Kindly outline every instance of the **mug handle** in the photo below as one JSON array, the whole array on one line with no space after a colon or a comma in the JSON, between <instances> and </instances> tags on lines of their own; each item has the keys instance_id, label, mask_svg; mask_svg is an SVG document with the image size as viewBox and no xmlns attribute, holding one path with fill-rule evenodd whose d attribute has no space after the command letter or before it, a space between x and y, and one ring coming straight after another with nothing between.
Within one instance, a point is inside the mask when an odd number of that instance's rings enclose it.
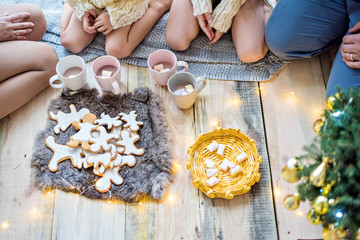
<instances>
[{"instance_id":1,"label":"mug handle","mask_svg":"<svg viewBox=\"0 0 360 240\"><path fill-rule=\"evenodd\" d=\"M204 76L200 76L196 78L197 84L197 93L199 93L203 90L207 83L207 81L205 77Z\"/></svg>"},{"instance_id":2,"label":"mug handle","mask_svg":"<svg viewBox=\"0 0 360 240\"><path fill-rule=\"evenodd\" d=\"M179 71L180 72L188 72L188 68L189 68L187 63L183 61L177 61L177 68L182 67L186 68Z\"/></svg>"},{"instance_id":3,"label":"mug handle","mask_svg":"<svg viewBox=\"0 0 360 240\"><path fill-rule=\"evenodd\" d=\"M112 87L112 92L116 95L120 94L121 90L120 91L120 87L117 81L116 80L111 83Z\"/></svg>"},{"instance_id":4,"label":"mug handle","mask_svg":"<svg viewBox=\"0 0 360 240\"><path fill-rule=\"evenodd\" d=\"M65 88L65 84L64 84L63 80L60 79L58 75L56 75L52 76L49 80L49 83L52 88L57 88L55 89L61 88ZM54 84L55 81L60 81L62 82L58 84Z\"/></svg>"}]
</instances>

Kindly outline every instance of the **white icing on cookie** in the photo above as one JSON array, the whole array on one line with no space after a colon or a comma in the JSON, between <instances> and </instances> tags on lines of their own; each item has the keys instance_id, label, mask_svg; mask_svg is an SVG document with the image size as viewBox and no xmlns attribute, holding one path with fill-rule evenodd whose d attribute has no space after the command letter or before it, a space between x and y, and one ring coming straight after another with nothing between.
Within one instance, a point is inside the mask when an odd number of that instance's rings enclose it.
<instances>
[{"instance_id":1,"label":"white icing on cookie","mask_svg":"<svg viewBox=\"0 0 360 240\"><path fill-rule=\"evenodd\" d=\"M122 130L122 127L120 126L118 127L113 127L111 132L112 134L116 134L118 137L115 139L119 139L120 138L120 134Z\"/></svg>"},{"instance_id":2,"label":"white icing on cookie","mask_svg":"<svg viewBox=\"0 0 360 240\"><path fill-rule=\"evenodd\" d=\"M114 127L118 127L121 126L122 122L121 120L117 120L121 117L119 116L117 116L113 118L108 115L104 113L101 113L100 117L102 118L100 119L95 120L95 124L102 125L107 125L107 128L110 129Z\"/></svg>"},{"instance_id":3,"label":"white icing on cookie","mask_svg":"<svg viewBox=\"0 0 360 240\"><path fill-rule=\"evenodd\" d=\"M111 188L112 183L116 185L118 185L122 184L124 180L123 179L118 173L121 167L119 166L118 166L112 169L110 168L106 169L105 173L104 173L103 177L97 180L95 186L96 190L102 193L104 193L110 190Z\"/></svg>"},{"instance_id":4,"label":"white icing on cookie","mask_svg":"<svg viewBox=\"0 0 360 240\"><path fill-rule=\"evenodd\" d=\"M107 133L106 129L102 126L100 126L94 131L98 131L100 133L99 136L100 137L95 138L93 137L89 138L89 142L92 143L93 143L90 147L91 152L96 153L98 153L102 148L104 151L108 151L110 149L110 145L108 143L110 140L116 138L116 134Z\"/></svg>"},{"instance_id":5,"label":"white icing on cookie","mask_svg":"<svg viewBox=\"0 0 360 240\"><path fill-rule=\"evenodd\" d=\"M124 128L129 127L130 127L131 131L135 132L139 130L139 126L142 126L143 124L143 122L140 122L136 121L137 116L136 113L135 115L136 111L131 111L128 116L126 113L121 113L118 115L122 116L121 119L122 120L126 121L127 123L123 125Z\"/></svg>"},{"instance_id":6,"label":"white icing on cookie","mask_svg":"<svg viewBox=\"0 0 360 240\"><path fill-rule=\"evenodd\" d=\"M58 169L58 164L63 161L69 159L72 163L74 167L81 168L84 166L84 168L88 167L86 161L86 155L82 157L83 150L80 148L71 148L65 145L58 144L55 142L55 138L52 136L48 136L45 141L45 143L54 153L48 165L49 170L52 172L56 172Z\"/></svg>"},{"instance_id":7,"label":"white icing on cookie","mask_svg":"<svg viewBox=\"0 0 360 240\"><path fill-rule=\"evenodd\" d=\"M122 131L121 134L121 140L120 140L115 143L119 146L121 146L125 147L125 149L124 154L129 155L127 154L132 154L139 155L139 156L144 154L144 149L141 148L139 149L133 144L140 139L139 135L136 135L132 137L130 137L130 133L127 131Z\"/></svg>"},{"instance_id":8,"label":"white icing on cookie","mask_svg":"<svg viewBox=\"0 0 360 240\"><path fill-rule=\"evenodd\" d=\"M70 147L76 147L81 143L85 142L87 143L89 139L93 137L91 134L92 131L96 130L97 126L87 122L83 123L73 122L73 124L79 131L75 134L72 136L70 136L70 140L66 145ZM89 150L88 146L83 149Z\"/></svg>"},{"instance_id":9,"label":"white icing on cookie","mask_svg":"<svg viewBox=\"0 0 360 240\"><path fill-rule=\"evenodd\" d=\"M70 113L65 113L61 111L60 110L57 114L53 114L55 113L51 111L50 110L49 115L52 120L56 120L58 122L54 129L55 134L59 134L61 129L64 133L69 126L70 128L70 126L73 121L77 121L79 122L86 114L90 113L90 110L86 108L83 108L79 111L77 111L75 105L71 104L69 105L70 111Z\"/></svg>"},{"instance_id":10,"label":"white icing on cookie","mask_svg":"<svg viewBox=\"0 0 360 240\"><path fill-rule=\"evenodd\" d=\"M101 165L105 167L106 168L108 168L110 164L111 160L111 153L109 152L107 152L103 154L96 154L88 157L87 159L87 163L92 166L95 168L93 169L99 168Z\"/></svg>"}]
</instances>

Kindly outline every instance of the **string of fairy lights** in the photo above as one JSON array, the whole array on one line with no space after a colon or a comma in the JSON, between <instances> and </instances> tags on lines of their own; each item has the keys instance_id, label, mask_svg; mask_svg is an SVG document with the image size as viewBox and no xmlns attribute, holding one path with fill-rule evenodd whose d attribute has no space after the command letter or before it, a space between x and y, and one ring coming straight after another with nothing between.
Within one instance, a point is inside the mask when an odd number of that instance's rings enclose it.
<instances>
[{"instance_id":1,"label":"string of fairy lights","mask_svg":"<svg viewBox=\"0 0 360 240\"><path fill-rule=\"evenodd\" d=\"M244 104L243 97L250 93L254 92L263 94L267 90L263 87L254 87L241 94L240 96L235 96L231 97L227 103L228 107L223 109L223 116L225 116L236 107L238 108ZM287 92L282 99L292 107L298 103L300 96L293 91ZM165 195L162 202L171 205L175 204L179 199L177 195L174 191L168 191ZM181 160L174 160L173 165L173 173L176 175L185 170L184 165ZM209 126L214 129L222 126L222 116L218 117L215 117L209 120ZM283 195L283 191L281 187L277 186L273 188L273 193L276 198L282 199ZM70 184L66 179L62 178L65 183L69 185L69 187L73 189L77 189L81 196L83 194L91 188L95 186L95 184L90 186L86 189L82 191L78 188ZM319 114L323 106L319 106L317 107L309 108L311 115L318 117ZM4 219L0 224L0 229L5 230L9 229L11 226L10 222ZM39 211L36 207L32 207L29 211L31 215L41 215L41 211ZM109 196L105 203L112 204L119 201L111 201L111 191L107 191L109 192ZM48 191L44 194L55 199L55 191ZM304 216L304 212L301 210L297 210L296 215L300 217ZM140 201L135 203L128 203L132 205L144 206L143 202ZM15 171L23 162L21 161L13 170ZM192 137L191 142L195 141Z\"/></svg>"}]
</instances>

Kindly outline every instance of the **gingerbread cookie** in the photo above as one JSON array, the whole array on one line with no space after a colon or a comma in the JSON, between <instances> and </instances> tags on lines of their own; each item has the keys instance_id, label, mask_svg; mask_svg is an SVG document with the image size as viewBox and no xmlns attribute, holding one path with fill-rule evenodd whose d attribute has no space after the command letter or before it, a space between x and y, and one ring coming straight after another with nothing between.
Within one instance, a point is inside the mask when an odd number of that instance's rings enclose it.
<instances>
[{"instance_id":1,"label":"gingerbread cookie","mask_svg":"<svg viewBox=\"0 0 360 240\"><path fill-rule=\"evenodd\" d=\"M117 120L121 117L119 116L117 116L113 118L108 115L104 113L101 113L100 117L102 118L95 121L95 124L102 125L107 125L108 130L109 129L111 129L114 127L112 126L117 127L121 126L122 122L121 120Z\"/></svg>"},{"instance_id":2,"label":"gingerbread cookie","mask_svg":"<svg viewBox=\"0 0 360 240\"><path fill-rule=\"evenodd\" d=\"M55 134L59 134L61 129L64 133L69 126L70 128L70 126L73 121L80 121L86 114L90 113L90 110L86 108L83 108L79 111L77 111L75 105L71 104L69 105L70 113L65 113L61 111L60 110L57 114L53 114L55 113L51 111L49 113L50 118L58 122L54 129Z\"/></svg>"},{"instance_id":3,"label":"gingerbread cookie","mask_svg":"<svg viewBox=\"0 0 360 240\"><path fill-rule=\"evenodd\" d=\"M98 126L94 125L93 124L96 118L95 114L90 113L85 115L83 119L83 123L78 123L80 122L74 121L72 124L78 132L72 136L71 136L69 141L65 144L70 147L75 148L80 144L81 144L83 149L89 151L90 149L90 145L88 142L89 138L90 138L94 137L91 135L92 131L96 130Z\"/></svg>"},{"instance_id":4,"label":"gingerbread cookie","mask_svg":"<svg viewBox=\"0 0 360 240\"><path fill-rule=\"evenodd\" d=\"M123 120L127 123L123 125L124 128L128 127L132 130L131 131L135 132L139 130L139 126L142 126L143 124L143 122L139 122L135 119L137 118L136 111L131 111L128 115L124 113L120 113L119 115L121 116L121 120Z\"/></svg>"},{"instance_id":5,"label":"gingerbread cookie","mask_svg":"<svg viewBox=\"0 0 360 240\"><path fill-rule=\"evenodd\" d=\"M110 148L109 142L111 139L115 139L117 136L116 134L112 134L107 132L105 128L103 126L99 126L95 131L99 132L99 136L95 138L93 137L89 138L89 142L92 143L90 147L91 152L96 153L100 152L101 149L105 150L103 151L108 151Z\"/></svg>"},{"instance_id":6,"label":"gingerbread cookie","mask_svg":"<svg viewBox=\"0 0 360 240\"><path fill-rule=\"evenodd\" d=\"M46 146L54 152L54 154L50 161L48 165L49 170L52 172L56 172L58 169L58 164L63 161L70 159L74 167L81 169L83 167L87 169L88 165L86 161L86 156L81 148L72 148L65 145L58 144L55 142L55 138L52 136L48 136L45 141Z\"/></svg>"},{"instance_id":7,"label":"gingerbread cookie","mask_svg":"<svg viewBox=\"0 0 360 240\"><path fill-rule=\"evenodd\" d=\"M102 193L104 193L110 190L111 188L112 183L116 185L118 185L122 184L124 180L123 179L119 174L119 170L122 168L119 166L117 166L112 169L110 168L106 169L105 173L103 175L100 179L96 181L95 186L96 190Z\"/></svg>"},{"instance_id":8,"label":"gingerbread cookie","mask_svg":"<svg viewBox=\"0 0 360 240\"><path fill-rule=\"evenodd\" d=\"M95 167L93 168L95 169L99 168L101 164L105 169L108 168L110 166L111 158L111 153L109 152L107 152L103 154L95 154L91 156L88 157L87 160L88 165Z\"/></svg>"},{"instance_id":9,"label":"gingerbread cookie","mask_svg":"<svg viewBox=\"0 0 360 240\"><path fill-rule=\"evenodd\" d=\"M144 154L144 149L141 148L139 149L133 144L141 138L137 135L130 137L130 133L127 131L122 131L121 134L121 140L117 141L116 144L117 145L121 147L125 147L125 149L124 154L128 155L129 154L134 154L140 156Z\"/></svg>"}]
</instances>

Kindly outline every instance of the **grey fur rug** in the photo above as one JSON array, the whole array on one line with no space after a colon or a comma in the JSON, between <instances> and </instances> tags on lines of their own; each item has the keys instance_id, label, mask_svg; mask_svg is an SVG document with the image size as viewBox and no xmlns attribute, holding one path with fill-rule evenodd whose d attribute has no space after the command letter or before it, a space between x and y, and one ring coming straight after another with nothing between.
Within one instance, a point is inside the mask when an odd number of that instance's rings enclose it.
<instances>
[{"instance_id":1,"label":"grey fur rug","mask_svg":"<svg viewBox=\"0 0 360 240\"><path fill-rule=\"evenodd\" d=\"M91 198L104 199L119 199L132 202L138 200L141 195L146 194L155 199L161 199L165 191L166 186L172 181L172 163L170 151L171 143L167 124L163 110L161 101L158 96L146 88L138 88L132 94L120 95L106 95L100 100L97 95L97 90L86 90L75 95L65 94L51 102L48 109L56 114L59 110L68 113L70 104L74 104L78 111L82 108L87 108L99 118L101 113L105 113L111 116L115 116L121 112L127 113L133 110L137 110L138 120L144 123L139 131L140 139L136 144L137 147L145 149L145 154L141 156L135 156L136 160L136 165L131 168L125 165L119 172L124 179L124 184L117 186L112 184L111 192L101 193L96 190L94 186L94 182L98 177L93 174L93 169L78 169L73 166L69 159L59 163L57 172L50 172L48 166L49 162L54 153L45 144L45 140L47 136L54 136L57 144L65 144L76 131L72 126L64 132L60 131L59 135L54 134L53 128L58 123L49 118L45 130L39 133L35 142L34 150L32 158L32 165L35 175L35 184L44 190L52 188L57 188L66 191L79 193L84 196Z\"/></svg>"},{"instance_id":2,"label":"grey fur rug","mask_svg":"<svg viewBox=\"0 0 360 240\"><path fill-rule=\"evenodd\" d=\"M232 41L230 30L228 33L224 34L220 40L213 45L209 45L206 36L202 33L194 40L186 51L180 52L174 51L179 60L185 61L189 63L189 71L197 76L205 76L206 78L215 79L247 81L262 81L267 80L285 66L287 63L281 60L270 52L266 56L265 58L255 63L247 64L241 62L237 57L236 51ZM48 25L43 41L51 45L56 51L60 59L70 54L61 44L60 39L60 25L61 13L63 4L62 0L48 0L44 1L40 0L0 0L0 4L23 3L27 2L35 4L41 7L46 17ZM158 49L169 49L165 42L165 32L168 14L165 14L157 23L146 37L130 56L119 61L139 66L147 66L147 57L154 51ZM98 34L93 42L79 54L85 61L89 61L99 56L106 54L105 49L105 38L103 34Z\"/></svg>"}]
</instances>

